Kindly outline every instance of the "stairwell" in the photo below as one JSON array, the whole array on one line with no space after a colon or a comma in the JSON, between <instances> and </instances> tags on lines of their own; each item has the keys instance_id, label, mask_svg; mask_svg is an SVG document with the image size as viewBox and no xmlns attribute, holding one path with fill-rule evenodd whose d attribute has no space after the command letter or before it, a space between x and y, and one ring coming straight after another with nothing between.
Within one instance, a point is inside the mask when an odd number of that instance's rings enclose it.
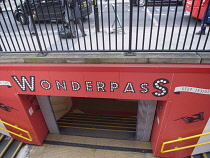
<instances>
[{"instance_id":1,"label":"stairwell","mask_svg":"<svg viewBox=\"0 0 210 158\"><path fill-rule=\"evenodd\" d=\"M69 112L64 116L60 119L58 121L58 125L60 129L61 134L67 134L80 136L84 136L104 138L109 138L122 139L133 140L135 139L136 125L136 117L134 116L124 116L110 115L88 114L82 113L84 114L78 113L73 113Z\"/></svg>"},{"instance_id":2,"label":"stairwell","mask_svg":"<svg viewBox=\"0 0 210 158\"><path fill-rule=\"evenodd\" d=\"M15 158L21 148L23 144L23 142L21 142L12 138L8 136L6 136L2 134L0 134L0 158Z\"/></svg>"}]
</instances>

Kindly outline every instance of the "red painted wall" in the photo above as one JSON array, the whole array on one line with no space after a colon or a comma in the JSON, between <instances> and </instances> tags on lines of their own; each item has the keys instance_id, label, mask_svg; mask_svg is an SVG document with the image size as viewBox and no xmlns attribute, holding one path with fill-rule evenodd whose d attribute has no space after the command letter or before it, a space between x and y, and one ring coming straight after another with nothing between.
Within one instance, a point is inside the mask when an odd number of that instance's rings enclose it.
<instances>
[{"instance_id":1,"label":"red painted wall","mask_svg":"<svg viewBox=\"0 0 210 158\"><path fill-rule=\"evenodd\" d=\"M183 88L183 90L188 90L178 93L180 94L175 94L171 93L169 97L169 101L158 108L156 118L154 122L154 127L152 141L154 141L153 145L156 151L157 151L156 155L161 156L169 157L173 154L173 157L182 157L191 155L193 148L186 149L176 152L176 151L163 154L159 154L162 142L178 139L180 137L184 138L185 137L196 135L202 133L204 128L205 127L210 115L209 105L210 101L210 74L178 73L180 74L174 74L173 81L171 88L172 93L176 87L182 86L186 86L200 88L204 88L203 92L197 88L197 92L202 92L200 93L193 93L193 88ZM172 149L175 147L181 147L190 145L197 144L198 138L196 138L189 140L170 144L165 146L165 149ZM203 114L203 120L198 118ZM159 130L159 133L154 132ZM160 110L158 109L163 108Z\"/></svg>"},{"instance_id":2,"label":"red painted wall","mask_svg":"<svg viewBox=\"0 0 210 158\"><path fill-rule=\"evenodd\" d=\"M14 138L24 142L25 143L31 143L40 145L45 137L48 131L48 130L44 121L43 114L42 116L41 110L36 110L38 103L35 96L18 95L18 94L13 86L13 84L11 87L6 85L0 85L0 101L1 105L0 112L0 118L3 122L4 121L13 125L17 125L20 128L25 130L29 132L33 139L33 141L31 142L27 140L20 138L16 136L12 135ZM8 81L12 83L11 77L9 73L6 71L0 71L0 81ZM28 138L27 134L11 127L10 126L6 126L7 129L14 132L18 134L22 134L24 136ZM33 109L33 114L31 114L30 116L29 109ZM30 100L34 97L35 97L33 102L30 103Z\"/></svg>"},{"instance_id":3,"label":"red painted wall","mask_svg":"<svg viewBox=\"0 0 210 158\"><path fill-rule=\"evenodd\" d=\"M0 85L1 102L7 105L14 106L19 111L12 110L12 112L8 112L1 110L0 118L10 123L14 123L30 131L33 138L32 144L40 144L47 133L47 129L40 110L39 111L36 100L32 105L27 99L29 95L44 95L82 97L107 98L127 99L150 100L159 100L152 135L152 140L153 151L156 156L169 157L183 157L192 153L193 148L162 154L160 153L160 149L163 142L173 140L179 137L184 137L202 133L207 121L210 116L210 110L208 109L210 98L210 65L184 64L121 64L111 65L71 64L1 64L0 67L1 76L0 81L9 81L13 87L9 88L5 85ZM196 143L199 138L166 146L166 149L174 148L176 146L182 146ZM31 107L34 113L28 112ZM187 123L186 118L191 118ZM202 114L203 118L198 118ZM5 96L6 91L7 95Z\"/></svg>"}]
</instances>

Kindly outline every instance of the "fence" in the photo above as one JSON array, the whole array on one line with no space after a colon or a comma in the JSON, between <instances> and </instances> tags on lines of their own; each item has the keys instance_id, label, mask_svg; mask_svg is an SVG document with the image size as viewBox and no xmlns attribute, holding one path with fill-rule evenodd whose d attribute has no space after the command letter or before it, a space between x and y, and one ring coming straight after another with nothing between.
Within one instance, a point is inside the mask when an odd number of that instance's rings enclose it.
<instances>
[{"instance_id":1,"label":"fence","mask_svg":"<svg viewBox=\"0 0 210 158\"><path fill-rule=\"evenodd\" d=\"M77 16L76 3L71 4L66 1L58 0L5 0L0 3L2 11L0 15L1 20L0 27L0 50L3 52L25 53L32 52L36 52L44 55L50 52L120 52L125 52L125 55L135 55L135 52L208 52L210 49L209 28L206 29L205 35L195 35L201 28L201 23L199 19L192 17L192 8L188 15L185 11L185 7L189 0L184 1L176 0L141 0L137 2L137 6L134 5L134 0L93 0L78 0L79 11L81 16ZM74 35L76 37L66 38L60 38L59 31L64 36ZM79 25L79 20L75 20L75 15L81 19L81 25ZM191 4L199 2L201 6L202 1L194 0ZM30 34L34 26L35 34ZM201 11L203 7L199 7L198 11ZM62 32L63 27L66 30ZM76 31L74 34L74 27ZM83 27L85 32L83 32Z\"/></svg>"}]
</instances>

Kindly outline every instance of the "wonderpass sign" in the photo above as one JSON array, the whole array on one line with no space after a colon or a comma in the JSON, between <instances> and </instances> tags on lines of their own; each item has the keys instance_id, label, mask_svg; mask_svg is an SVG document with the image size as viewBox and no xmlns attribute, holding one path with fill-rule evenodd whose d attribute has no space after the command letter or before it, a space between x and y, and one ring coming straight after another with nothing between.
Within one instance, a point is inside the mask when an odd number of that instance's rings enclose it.
<instances>
[{"instance_id":1,"label":"wonderpass sign","mask_svg":"<svg viewBox=\"0 0 210 158\"><path fill-rule=\"evenodd\" d=\"M87 72L78 74L74 74L69 73L61 74L60 72L51 74L50 71L47 76L43 74L43 78L40 74L38 76L34 75L13 75L11 76L14 86L18 87L18 91L21 93L27 93L34 94L41 91L47 94L52 95L52 93L56 93L53 95L66 95L82 97L94 97L123 98L132 98L137 99L141 97L163 98L167 96L169 92L170 82L172 76L167 74L157 75L153 74L133 73L107 73L95 72Z\"/></svg>"}]
</instances>

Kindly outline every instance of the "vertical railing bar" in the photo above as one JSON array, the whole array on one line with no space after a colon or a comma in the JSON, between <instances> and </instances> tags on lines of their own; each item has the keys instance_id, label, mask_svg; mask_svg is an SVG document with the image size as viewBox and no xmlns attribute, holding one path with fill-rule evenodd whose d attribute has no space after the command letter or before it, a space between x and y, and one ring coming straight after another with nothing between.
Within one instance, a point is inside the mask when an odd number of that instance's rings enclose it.
<instances>
[{"instance_id":1,"label":"vertical railing bar","mask_svg":"<svg viewBox=\"0 0 210 158\"><path fill-rule=\"evenodd\" d=\"M91 50L93 50L93 46L92 37L90 23L90 17L89 13L90 15L89 10L87 7L88 13L88 26L89 30L90 42ZM92 3L92 5L93 5L93 4Z\"/></svg>"},{"instance_id":2,"label":"vertical railing bar","mask_svg":"<svg viewBox=\"0 0 210 158\"><path fill-rule=\"evenodd\" d=\"M27 27L29 31L29 34L32 41L33 47L35 51L37 51L37 48L36 49L35 42L34 42L34 39L32 38L32 35L30 33L29 25L27 25ZM25 27L21 23L21 25L24 31L25 36L27 40L28 46L30 51L32 50L31 48L26 33ZM21 8L23 8L23 0L20 0L21 3ZM28 13L26 13L26 10L24 8L23 11L26 16ZM24 3L26 4L27 2L25 1ZM28 4L27 5L28 6ZM26 3L25 2L26 2ZM27 16L28 17L28 16Z\"/></svg>"},{"instance_id":3,"label":"vertical railing bar","mask_svg":"<svg viewBox=\"0 0 210 158\"><path fill-rule=\"evenodd\" d=\"M103 46L103 50L105 50L105 43L104 30L104 24L103 20L104 22L103 17L103 9L102 0L100 0L100 4L101 16L102 32L102 36Z\"/></svg>"},{"instance_id":4,"label":"vertical railing bar","mask_svg":"<svg viewBox=\"0 0 210 158\"><path fill-rule=\"evenodd\" d=\"M51 30L52 30L52 34L53 34L53 39L55 43L55 46L57 51L58 49L57 43L55 38L54 28L53 28L52 22L50 22ZM47 10L50 18L51 19L51 15L49 11L49 8L48 5L47 5ZM57 23L57 16L54 10L54 14L56 19L56 23ZM54 7L54 0L52 0L53 8L55 10L55 7ZM62 17L62 12L61 12L61 17ZM59 1L59 4L60 4L60 1ZM47 2L47 4L49 3ZM51 20L50 20L51 21Z\"/></svg>"},{"instance_id":5,"label":"vertical railing bar","mask_svg":"<svg viewBox=\"0 0 210 158\"><path fill-rule=\"evenodd\" d=\"M81 18L82 28L85 34L85 29L84 24L83 15L81 9L81 7L82 5L80 0L80 8ZM85 35L83 38L85 49L86 51L87 49L86 42ZM84 2L86 3L86 7L88 7L88 5L87 0ZM82 32L82 34L83 34L83 33Z\"/></svg>"},{"instance_id":6,"label":"vertical railing bar","mask_svg":"<svg viewBox=\"0 0 210 158\"><path fill-rule=\"evenodd\" d=\"M13 25L11 21L11 18L9 18L10 17L8 13L7 7L6 6L4 2L4 8L5 6L6 13L8 17L10 25L11 25L11 28L14 34L15 39L17 42L17 43L19 50L21 50L20 48L19 39L18 41L17 36L14 29ZM10 7L11 7L11 6L10 5Z\"/></svg>"},{"instance_id":7,"label":"vertical railing bar","mask_svg":"<svg viewBox=\"0 0 210 158\"><path fill-rule=\"evenodd\" d=\"M91 28L90 24L90 20L89 13L90 15L89 10L89 8L87 6L87 11L88 15L87 18L88 16L88 27L89 31L88 29L89 33L89 37L90 41L91 50L93 50L92 41ZM87 0L86 0L86 4L87 2ZM91 5L93 5L92 3Z\"/></svg>"},{"instance_id":8,"label":"vertical railing bar","mask_svg":"<svg viewBox=\"0 0 210 158\"><path fill-rule=\"evenodd\" d=\"M115 48L117 51L117 31L118 33L117 26L117 20L118 22L117 15L117 0L115 0Z\"/></svg>"},{"instance_id":9,"label":"vertical railing bar","mask_svg":"<svg viewBox=\"0 0 210 158\"><path fill-rule=\"evenodd\" d=\"M33 28L34 26L37 41L39 46L40 52L44 52L43 51L40 40L38 35L37 28L35 24L35 20L34 22L32 11L31 8L29 4L29 0L26 0L27 4L29 8L29 16L31 17L32 21L31 21L33 24ZM38 16L37 15L38 24L39 22L39 27L41 32L42 38L44 40L43 38L41 26L40 28L40 21ZM45 47L45 51L46 49L46 45L44 41L43 42L43 43ZM34 5L35 4L34 0L33 1ZM36 8L38 6L35 6L35 10Z\"/></svg>"},{"instance_id":10,"label":"vertical railing bar","mask_svg":"<svg viewBox=\"0 0 210 158\"><path fill-rule=\"evenodd\" d=\"M149 51L151 48L151 42L152 38L153 26L154 15L155 5L155 0L153 0L152 14L151 24L150 31L149 45Z\"/></svg>"},{"instance_id":11,"label":"vertical railing bar","mask_svg":"<svg viewBox=\"0 0 210 158\"><path fill-rule=\"evenodd\" d=\"M206 12L205 15L204 19L206 19L208 16L209 9L208 11L208 9L210 5L210 2L209 2L205 12ZM197 44L196 48L197 50L200 44L201 36L201 35L200 33L199 38L199 40ZM198 13L199 13L200 13L201 5L202 5L202 1L201 0L200 5ZM200 14L198 14L196 20L198 19L199 15ZM203 27L205 22L204 22L201 27ZM202 18L203 18L203 17L202 16ZM207 20L205 20L205 21L206 21Z\"/></svg>"},{"instance_id":12,"label":"vertical railing bar","mask_svg":"<svg viewBox=\"0 0 210 158\"><path fill-rule=\"evenodd\" d=\"M68 17L68 11L66 5L67 7L67 2L65 1L66 2L62 1L64 2L60 2L62 5L60 5L59 9L62 14L63 14L62 11L63 11L62 8L63 5L64 11L65 9L64 13L64 17L62 17L62 24L64 30L65 28L64 27L66 23L67 25L66 19L66 15L65 15L66 13ZM67 50L69 50L69 44L67 40L68 39L65 39L66 47L67 45ZM64 49L63 42L61 38L60 37L60 41L62 49L63 51ZM59 26L57 22L57 28L59 31ZM54 11L55 13L55 9L54 7ZM65 34L66 36L66 31Z\"/></svg>"},{"instance_id":13,"label":"vertical railing bar","mask_svg":"<svg viewBox=\"0 0 210 158\"><path fill-rule=\"evenodd\" d=\"M65 8L64 6L65 10L65 15L66 13L67 14L68 22L69 23L67 23L66 18L66 14L65 16L65 22L68 24L70 31L72 34L72 27L70 23L70 19L69 12L68 8L67 1L64 1L65 5L64 3ZM72 37L71 40L73 50L75 50L74 41ZM69 44L67 38L65 39L67 46L67 50L69 50ZM63 28L65 24L63 23L62 22L63 26ZM66 31L65 34L66 36Z\"/></svg>"},{"instance_id":14,"label":"vertical railing bar","mask_svg":"<svg viewBox=\"0 0 210 158\"><path fill-rule=\"evenodd\" d=\"M0 43L1 50L0 51L4 51L3 50L4 47L5 52L6 51L6 47L0 34L1 43L3 44L3 47L2 49L2 45ZM1 22L0 24L1 26ZM6 38L5 37L5 39L6 39Z\"/></svg>"},{"instance_id":15,"label":"vertical railing bar","mask_svg":"<svg viewBox=\"0 0 210 158\"><path fill-rule=\"evenodd\" d=\"M173 39L174 31L176 21L178 6L178 0L176 0L175 4L176 3L175 13L172 27L172 32L169 45L169 49L170 51L171 47Z\"/></svg>"},{"instance_id":16,"label":"vertical railing bar","mask_svg":"<svg viewBox=\"0 0 210 158\"><path fill-rule=\"evenodd\" d=\"M184 13L185 9L186 3L187 0L185 0L184 3L183 10L182 11L181 22L180 22L178 35L176 44L176 48L174 49L178 50L179 42L179 41L181 34L183 22L184 16L185 11Z\"/></svg>"},{"instance_id":17,"label":"vertical railing bar","mask_svg":"<svg viewBox=\"0 0 210 158\"><path fill-rule=\"evenodd\" d=\"M5 38L5 39L8 45L9 43L7 37L1 22L0 23L1 29ZM8 47L10 51L11 51L11 47ZM3 13L0 14L3 16ZM4 45L3 41L2 39L2 42ZM6 46L5 49L6 51ZM1 38L1 34L0 36Z\"/></svg>"},{"instance_id":18,"label":"vertical railing bar","mask_svg":"<svg viewBox=\"0 0 210 158\"><path fill-rule=\"evenodd\" d=\"M124 50L124 36L125 32L124 27L124 17L125 19L124 14L125 9L124 6L124 0L121 2L123 2L122 5L122 50Z\"/></svg>"},{"instance_id":19,"label":"vertical railing bar","mask_svg":"<svg viewBox=\"0 0 210 158\"><path fill-rule=\"evenodd\" d=\"M81 50L80 40L79 39L79 35L77 23L76 16L75 9L73 9L73 12L75 20L75 25L76 33L77 37L76 37L78 44L79 50ZM78 1L77 4L79 5ZM75 6L74 5L74 7L75 7Z\"/></svg>"},{"instance_id":20,"label":"vertical railing bar","mask_svg":"<svg viewBox=\"0 0 210 158\"><path fill-rule=\"evenodd\" d=\"M163 5L163 0L161 0L160 9L159 16L158 27L157 34L157 38L156 43L155 50L157 50L159 39L159 34L161 22L162 16L161 17Z\"/></svg>"},{"instance_id":21,"label":"vertical railing bar","mask_svg":"<svg viewBox=\"0 0 210 158\"><path fill-rule=\"evenodd\" d=\"M74 13L76 22L75 26L76 24L77 38L79 49L80 50L81 50L81 46L80 42L79 33L78 27L80 26L77 25L76 14L74 9ZM78 6L80 6L79 9L81 17L81 21L83 29L84 31L83 19L82 18L81 5L81 1L79 0L77 2ZM81 31L82 31L82 30L81 29ZM84 36L84 38L85 38L85 37ZM85 46L86 48L86 45Z\"/></svg>"},{"instance_id":22,"label":"vertical railing bar","mask_svg":"<svg viewBox=\"0 0 210 158\"><path fill-rule=\"evenodd\" d=\"M65 11L68 11L64 13L67 14L67 18L68 18L68 25L71 33L72 33L72 30L73 29L70 23L70 16L69 16L69 10L68 9L67 1L64 1L65 4L64 5L65 6ZM71 38L72 46L74 51L75 49L74 41L73 38ZM67 50L69 50L69 44L68 44L68 40L67 39L65 39L67 45ZM66 15L65 15L65 18L66 18ZM63 26L65 25L63 24ZM65 32L66 35L66 32ZM65 19L65 20L67 20ZM66 21L65 21L66 22Z\"/></svg>"},{"instance_id":23,"label":"vertical railing bar","mask_svg":"<svg viewBox=\"0 0 210 158\"><path fill-rule=\"evenodd\" d=\"M24 50L25 52L26 50L26 48L23 42L22 36L21 36L19 27L18 26L17 21L14 19L16 27L18 31L19 36L21 40ZM8 1L9 3L10 8L13 14L13 12L14 12L10 1ZM15 3L16 3L16 2L15 1ZM9 19L10 19L10 18L9 17ZM21 49L20 50L21 52Z\"/></svg>"},{"instance_id":24,"label":"vertical railing bar","mask_svg":"<svg viewBox=\"0 0 210 158\"><path fill-rule=\"evenodd\" d=\"M2 12L2 16L7 30L10 38L13 45L14 50L17 51L15 45L11 36L11 34L8 27L4 16L5 16ZM4 1L3 3L8 17L8 12ZM9 19L10 19L10 18L9 17ZM11 22L10 23L11 25ZM14 34L14 31L13 32ZM5 35L5 37L6 37L6 36ZM16 40L17 40L17 39L16 38Z\"/></svg>"},{"instance_id":25,"label":"vertical railing bar","mask_svg":"<svg viewBox=\"0 0 210 158\"><path fill-rule=\"evenodd\" d=\"M142 48L143 51L144 49L145 41L146 27L147 11L147 9L148 1L146 0L145 6L144 9L145 9L144 16L144 22L143 35Z\"/></svg>"},{"instance_id":26,"label":"vertical railing bar","mask_svg":"<svg viewBox=\"0 0 210 158\"><path fill-rule=\"evenodd\" d=\"M9 43L7 38L5 34L5 31L4 31L1 23L0 21L0 25L4 36L7 43L8 44ZM5 47L4 47L6 51L6 47L0 34L0 37L2 41L2 42ZM12 50L10 49L12 48L8 47L10 51Z\"/></svg>"},{"instance_id":27,"label":"vertical railing bar","mask_svg":"<svg viewBox=\"0 0 210 158\"><path fill-rule=\"evenodd\" d=\"M207 49L206 48L206 45L209 38L210 33L210 29L209 29L207 34L206 39L204 43L203 50Z\"/></svg>"},{"instance_id":28,"label":"vertical railing bar","mask_svg":"<svg viewBox=\"0 0 210 158\"><path fill-rule=\"evenodd\" d=\"M97 50L99 50L98 41L98 36L96 24L96 17L97 19L96 15L95 10L94 8L94 13L95 17L94 15L95 23L95 32L96 40L96 44ZM98 1L96 0L95 1L96 4L94 5L98 5ZM98 16L98 13L97 14Z\"/></svg>"},{"instance_id":29,"label":"vertical railing bar","mask_svg":"<svg viewBox=\"0 0 210 158\"><path fill-rule=\"evenodd\" d=\"M191 40L190 46L189 49L192 49L193 39L195 35L197 25L198 21L199 14L198 14L196 18L196 21L194 27L193 34ZM200 4L198 12L199 13L200 13L202 2L201 0L200 3ZM197 46L199 45L201 37L201 36L200 34L199 39L197 43L198 45ZM199 47L197 47L197 48L198 48Z\"/></svg>"},{"instance_id":30,"label":"vertical railing bar","mask_svg":"<svg viewBox=\"0 0 210 158\"><path fill-rule=\"evenodd\" d=\"M49 37L49 34L48 29L46 23L45 14L44 16L45 12L44 14L43 9L41 6L41 10L43 16L45 29L46 29L47 36L49 43L51 51L52 51L52 46L51 41ZM47 9L48 11L48 1L46 1ZM40 4L41 5L41 1ZM49 15L50 17L50 14ZM51 20L50 21L51 23Z\"/></svg>"},{"instance_id":31,"label":"vertical railing bar","mask_svg":"<svg viewBox=\"0 0 210 158\"><path fill-rule=\"evenodd\" d=\"M138 40L139 26L139 16L140 12L139 14L140 10L139 8L141 7L138 7L137 11L137 22L136 35L136 44L135 49L137 50L138 44ZM139 6L139 0L138 0L137 5L138 6Z\"/></svg>"},{"instance_id":32,"label":"vertical railing bar","mask_svg":"<svg viewBox=\"0 0 210 158\"><path fill-rule=\"evenodd\" d=\"M70 23L69 11L68 8L67 1L64 1L64 5L65 13L66 14L67 14L68 22L68 23L66 21L66 15L65 15L64 14L65 22L64 24L62 21L63 28L66 22L68 24L69 28L69 29L72 34L72 29ZM66 37L65 42L66 40L67 50L69 50L69 44L67 38ZM75 50L74 43L73 37L72 39L71 37L71 41L72 45L74 51ZM61 6L60 5L60 10L62 10ZM66 31L65 34L66 36Z\"/></svg>"},{"instance_id":33,"label":"vertical railing bar","mask_svg":"<svg viewBox=\"0 0 210 158\"><path fill-rule=\"evenodd\" d=\"M2 26L1 22L0 21L1 28L3 32L4 36L7 41L7 44L9 44L9 42L5 31L3 27ZM12 43L12 45L15 51L16 51L16 47L15 49L14 44L10 34L10 32L8 32L8 34L10 39ZM4 15L2 15L4 22L6 26L7 27L4 17ZM12 50L10 46L9 48L10 52ZM8 31L8 27L7 30ZM2 12L2 14L3 14L3 13Z\"/></svg>"},{"instance_id":34,"label":"vertical railing bar","mask_svg":"<svg viewBox=\"0 0 210 158\"><path fill-rule=\"evenodd\" d=\"M166 35L168 23L169 14L170 10L171 0L169 0L169 3L167 13L166 22L164 34L163 39L162 49L164 50L165 45Z\"/></svg>"},{"instance_id":35,"label":"vertical railing bar","mask_svg":"<svg viewBox=\"0 0 210 158\"><path fill-rule=\"evenodd\" d=\"M111 50L111 41L110 28L111 24L110 26L110 5L109 0L107 0L108 4L107 3L108 7L107 6L108 10L108 26L109 40L109 50Z\"/></svg>"},{"instance_id":36,"label":"vertical railing bar","mask_svg":"<svg viewBox=\"0 0 210 158\"><path fill-rule=\"evenodd\" d=\"M27 37L25 29L21 23L21 26L23 30L25 38L29 48L29 51L31 51L31 48ZM15 0L14 0L15 4L16 9L17 8L17 4ZM21 5L22 4L22 0L20 0ZM24 46L25 48L25 44L23 44ZM34 47L36 46L34 45L33 45ZM24 12L24 11L23 10L23 12ZM15 19L15 21L16 21L16 20ZM19 27L18 28L19 30ZM22 36L21 35L21 37L22 37Z\"/></svg>"},{"instance_id":37,"label":"vertical railing bar","mask_svg":"<svg viewBox=\"0 0 210 158\"><path fill-rule=\"evenodd\" d=\"M131 53L132 49L132 29L133 15L133 0L130 0L130 10L129 25L129 41L128 45L129 43L129 48L128 53L131 54L132 52Z\"/></svg>"},{"instance_id":38,"label":"vertical railing bar","mask_svg":"<svg viewBox=\"0 0 210 158\"><path fill-rule=\"evenodd\" d=\"M187 26L187 30L186 31L184 40L182 50L184 50L186 42L188 32L190 23L191 22L191 18L194 4L195 1L193 0L192 3L191 7L192 5L190 12L190 14Z\"/></svg>"},{"instance_id":39,"label":"vertical railing bar","mask_svg":"<svg viewBox=\"0 0 210 158\"><path fill-rule=\"evenodd\" d=\"M65 16L65 14L63 17L63 11L61 7L63 6L61 5L63 5L64 11L65 9L65 4L63 4L61 3L63 2L59 1L60 6L59 4L59 10L61 14L62 18L62 20L61 21L63 26L64 26ZM58 20L56 12L54 5L54 2L53 4L53 10L56 18L56 22L57 30L59 29ZM64 50L63 45L63 43L60 37L59 40L61 45L61 49Z\"/></svg>"},{"instance_id":40,"label":"vertical railing bar","mask_svg":"<svg viewBox=\"0 0 210 158\"><path fill-rule=\"evenodd\" d=\"M39 17L37 15L38 23L40 30L41 35L46 52L47 50L47 48L46 43L44 39L42 28L41 26ZM38 4L39 3L41 10L42 10L41 2L39 0ZM32 21L34 24L35 26L35 22L33 18L32 17ZM35 10L37 7L38 6L35 6ZM35 1L33 0L33 1L35 5ZM36 28L36 30L37 30L37 29ZM38 34L37 35L38 37ZM40 44L40 46L41 46L41 45Z\"/></svg>"}]
</instances>

